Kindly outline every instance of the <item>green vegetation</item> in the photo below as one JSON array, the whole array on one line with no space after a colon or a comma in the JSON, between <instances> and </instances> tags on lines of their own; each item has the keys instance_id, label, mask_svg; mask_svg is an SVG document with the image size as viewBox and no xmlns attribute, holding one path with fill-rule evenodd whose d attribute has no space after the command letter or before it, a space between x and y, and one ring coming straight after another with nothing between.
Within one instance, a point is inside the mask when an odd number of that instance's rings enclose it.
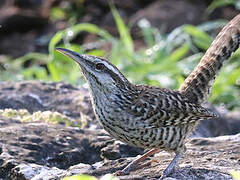
<instances>
[{"instance_id":1,"label":"green vegetation","mask_svg":"<svg viewBox=\"0 0 240 180\"><path fill-rule=\"evenodd\" d=\"M92 176L86 175L73 175L75 176L66 177L61 180L96 180L98 179ZM236 180L240 180L240 172L238 171L232 170L228 173L230 173L232 177ZM120 178L114 177L114 176L110 174L107 174L103 176L100 180L117 180Z\"/></svg>"},{"instance_id":2,"label":"green vegetation","mask_svg":"<svg viewBox=\"0 0 240 180\"><path fill-rule=\"evenodd\" d=\"M231 170L230 173L234 179L235 180L240 180L240 171Z\"/></svg>"},{"instance_id":3,"label":"green vegetation","mask_svg":"<svg viewBox=\"0 0 240 180\"><path fill-rule=\"evenodd\" d=\"M0 116L11 118L18 120L22 122L34 122L32 121L44 122L54 124L64 124L67 126L74 126L83 127L86 123L87 122L82 122L82 124L77 123L72 119L58 112L46 111L39 111L32 113L34 114L29 113L26 109L18 109L20 110L12 109L7 109L1 110L0 108Z\"/></svg>"},{"instance_id":4,"label":"green vegetation","mask_svg":"<svg viewBox=\"0 0 240 180\"><path fill-rule=\"evenodd\" d=\"M152 27L149 21L142 19L138 24L141 35L147 47L139 50L134 50L134 41L130 33L130 27L125 24L114 7L111 7L120 36L119 38L114 37L106 31L93 24L85 23L73 25L62 31L57 32L52 38L49 44L49 54L35 53L30 53L17 59L11 61L8 57L0 57L0 62L5 65L1 71L0 80L27 80L34 79L50 81L67 81L76 84L83 84L84 81L77 65L66 57L55 51L55 47L64 47L75 51L79 53L85 53L93 55L106 57L122 71L132 83L141 83L174 89L178 89L180 85L197 64L205 51L210 45L216 34L209 35L217 29L223 26L227 21L221 21L207 22L198 26L188 25L184 25L177 28L168 34L161 34L156 28ZM214 85L210 99L211 103L225 106L229 109L240 109L240 51L238 50L221 72ZM94 44L82 45L71 42L82 31L97 35L97 40L95 44L100 47L97 49L89 49L88 47ZM53 12L53 18L60 17L65 17L65 13L55 9ZM111 50L107 51L100 46L108 42L111 46ZM23 68L23 64L30 60L31 64L28 68ZM209 8L209 13L219 5L212 4Z\"/></svg>"},{"instance_id":5,"label":"green vegetation","mask_svg":"<svg viewBox=\"0 0 240 180\"><path fill-rule=\"evenodd\" d=\"M73 175L75 176L66 177L61 180L96 180L98 179L92 176L86 175Z\"/></svg>"},{"instance_id":6,"label":"green vegetation","mask_svg":"<svg viewBox=\"0 0 240 180\"><path fill-rule=\"evenodd\" d=\"M228 6L230 5L235 7L235 9L240 10L240 2L237 0L213 0L206 10L207 15L208 14L211 14L214 10L220 7Z\"/></svg>"},{"instance_id":7,"label":"green vegetation","mask_svg":"<svg viewBox=\"0 0 240 180\"><path fill-rule=\"evenodd\" d=\"M75 176L66 177L61 180L96 180L98 179L92 176L86 175L73 175ZM120 179L110 174L107 174L105 175L104 176L99 179L101 180L118 180Z\"/></svg>"}]
</instances>

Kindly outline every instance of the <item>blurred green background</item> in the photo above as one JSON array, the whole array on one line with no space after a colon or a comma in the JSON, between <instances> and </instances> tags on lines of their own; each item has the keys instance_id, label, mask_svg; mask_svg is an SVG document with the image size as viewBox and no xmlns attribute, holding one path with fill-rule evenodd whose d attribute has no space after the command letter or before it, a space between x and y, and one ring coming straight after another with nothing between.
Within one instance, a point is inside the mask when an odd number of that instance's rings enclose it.
<instances>
[{"instance_id":1,"label":"blurred green background","mask_svg":"<svg viewBox=\"0 0 240 180\"><path fill-rule=\"evenodd\" d=\"M30 8L37 8L41 17L46 20L48 25L56 27L45 32L42 30L37 42L45 44L46 48L39 48L27 50L23 55L19 56L4 52L7 46L0 47L0 81L7 81L33 80L50 81L62 81L69 82L76 85L82 85L85 83L78 67L75 63L64 56L55 51L55 47L63 47L82 53L105 57L118 67L131 82L138 84L145 84L174 89L177 89L194 68L210 45L219 30L235 15L239 12L239 2L232 0L198 1L202 6L200 21L192 24L185 24L166 30L154 26L149 18L141 17L134 25L127 19L128 12L123 17L120 13L124 10L134 13L138 11L137 6L131 9L132 4L123 6L116 1L104 1L104 3L95 5L93 12L101 16L101 12L112 15L112 19L110 24L111 28L102 27L100 21L88 20L86 14L91 14L91 3L83 0L59 1L50 0L32 1L39 4L35 5L30 4ZM231 61L225 65L215 82L209 101L214 104L224 106L231 110L240 110L240 52L239 50L231 57ZM10 2L8 0L1 4L0 14L6 13L7 8L10 15L14 8L16 12L20 11L24 12L29 8L23 7L24 2L19 0ZM13 34L21 36L19 32L5 30L5 24L0 27L0 43ZM143 1L141 5L142 9L149 6L156 1ZM10 44L18 44L14 48L21 48L21 39L13 41L11 38ZM81 40L87 36L93 39L88 42ZM32 29L23 30L25 34L32 33ZM34 16L37 25L38 14ZM133 3L140 3L140 1L133 1ZM103 10L97 13L98 8ZM26 27L34 24L27 24ZM0 17L0 22L4 22ZM16 26L15 30L20 27ZM27 43L34 43L30 41Z\"/></svg>"}]
</instances>

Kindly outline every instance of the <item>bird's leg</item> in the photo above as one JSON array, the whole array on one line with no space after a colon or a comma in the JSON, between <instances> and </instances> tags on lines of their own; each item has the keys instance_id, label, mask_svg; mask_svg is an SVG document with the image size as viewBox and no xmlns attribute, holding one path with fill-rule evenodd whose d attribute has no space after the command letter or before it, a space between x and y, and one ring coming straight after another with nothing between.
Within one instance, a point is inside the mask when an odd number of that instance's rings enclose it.
<instances>
[{"instance_id":1,"label":"bird's leg","mask_svg":"<svg viewBox=\"0 0 240 180\"><path fill-rule=\"evenodd\" d=\"M160 180L162 180L168 176L169 176L170 172L171 174L177 164L179 160L182 156L184 152L182 151L178 152L177 152L174 158L170 163L167 168L163 171L163 175L161 176Z\"/></svg>"},{"instance_id":2,"label":"bird's leg","mask_svg":"<svg viewBox=\"0 0 240 180\"><path fill-rule=\"evenodd\" d=\"M144 160L148 157L160 151L159 149L153 149L149 151L144 154L140 157L136 159L129 164L121 171L116 173L118 175L125 175L130 173L130 171L134 170L137 166L139 162L143 161Z\"/></svg>"}]
</instances>

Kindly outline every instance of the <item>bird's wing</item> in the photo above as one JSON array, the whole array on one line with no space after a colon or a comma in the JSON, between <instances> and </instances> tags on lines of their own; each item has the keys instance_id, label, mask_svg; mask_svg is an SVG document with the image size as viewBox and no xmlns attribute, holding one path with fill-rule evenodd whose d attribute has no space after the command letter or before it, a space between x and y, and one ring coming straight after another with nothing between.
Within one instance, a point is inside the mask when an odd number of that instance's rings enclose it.
<instances>
[{"instance_id":1,"label":"bird's wing","mask_svg":"<svg viewBox=\"0 0 240 180\"><path fill-rule=\"evenodd\" d=\"M139 121L138 124L140 125L142 124L145 128L147 124L149 127L163 127L179 125L192 123L197 121L211 118L216 117L216 114L210 111L205 108L191 102L184 97L176 91L172 91L158 88L159 89L146 89L141 92L138 97L131 105L129 109L129 113L137 120Z\"/></svg>"}]
</instances>

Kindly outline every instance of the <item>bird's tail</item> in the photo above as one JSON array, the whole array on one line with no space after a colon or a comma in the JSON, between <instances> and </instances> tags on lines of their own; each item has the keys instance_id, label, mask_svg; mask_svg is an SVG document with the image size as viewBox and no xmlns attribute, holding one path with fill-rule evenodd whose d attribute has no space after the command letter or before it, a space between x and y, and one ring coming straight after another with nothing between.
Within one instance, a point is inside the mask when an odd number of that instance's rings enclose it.
<instances>
[{"instance_id":1,"label":"bird's tail","mask_svg":"<svg viewBox=\"0 0 240 180\"><path fill-rule=\"evenodd\" d=\"M224 61L228 59L232 54L232 53L238 49L240 41L240 13L226 25L221 31L212 43L210 47L202 58L200 62L194 70L186 79L180 87L179 91L187 97L194 102L199 104L203 102L207 97L210 94L210 90L215 79L222 66Z\"/></svg>"}]
</instances>

